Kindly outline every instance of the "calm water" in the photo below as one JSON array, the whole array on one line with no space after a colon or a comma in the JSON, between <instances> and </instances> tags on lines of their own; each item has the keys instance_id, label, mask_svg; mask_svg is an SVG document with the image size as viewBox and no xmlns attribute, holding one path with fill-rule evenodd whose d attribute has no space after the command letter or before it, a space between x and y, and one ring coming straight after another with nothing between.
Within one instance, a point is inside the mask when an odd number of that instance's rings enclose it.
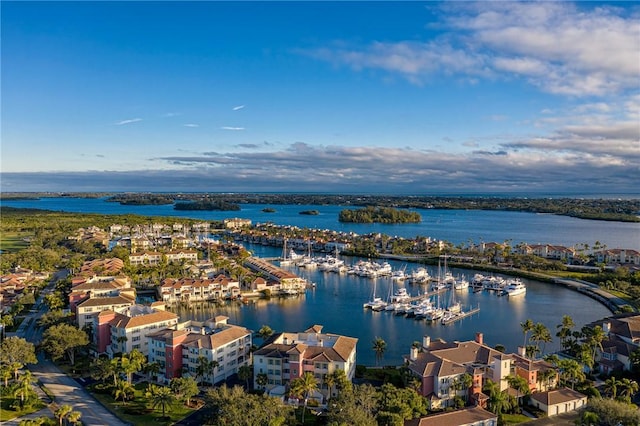
<instances>
[{"instance_id":1,"label":"calm water","mask_svg":"<svg viewBox=\"0 0 640 426\"><path fill-rule=\"evenodd\" d=\"M384 298L389 294L391 282L387 277L374 280L352 276L293 269L318 285L315 289L295 298L264 300L257 300L255 304L219 306L207 303L188 310L177 310L183 319L207 319L219 314L228 315L231 322L255 330L266 324L278 331L300 331L314 324L323 324L326 332L358 337L358 364L374 365L375 356L370 343L378 335L388 343L383 363L396 365L402 363L402 355L408 353L411 343L426 335L451 341L473 339L476 332L482 331L487 345L503 344L512 352L522 343L523 335L519 324L527 319L544 323L554 336L563 314L571 315L578 327L611 314L601 304L574 291L540 282L524 280L528 287L527 294L509 299L484 292L474 294L469 291L456 292L465 310L480 305L480 312L455 323L445 326L363 309L362 304L371 298L375 286L376 294ZM123 206L98 199L46 198L39 201L4 201L2 205L63 211L111 214L135 213L141 215L187 217L205 220L220 220L230 217L250 218L254 223L270 221L277 224L355 232L361 234L376 232L407 237L424 236L447 240L457 244L472 241L505 241L570 245L585 242L589 244L598 241L608 246L640 249L640 224L592 221L559 216L512 212L419 210L423 219L421 224L388 225L376 224L341 224L337 219L341 206L268 205L243 205L240 212L212 212L176 211L170 206ZM258 256L272 257L281 255L280 249L249 244L248 249ZM299 215L300 210L319 209L319 216ZM405 266L408 272L416 265L391 262L396 270ZM473 271L453 269L454 274L464 274L469 278L473 276ZM420 288L406 284L410 294L417 294ZM278 212L270 214L260 211L265 207L273 207ZM558 342L547 345L547 351L559 348ZM440 301L447 302L449 296L445 294Z\"/></svg>"},{"instance_id":2,"label":"calm water","mask_svg":"<svg viewBox=\"0 0 640 426\"><path fill-rule=\"evenodd\" d=\"M418 209L423 221L417 224L347 224L338 222L338 213L345 207L339 206L241 204L242 210L237 212L177 211L171 205L157 206L123 206L117 203L106 202L102 199L62 198L44 198L40 200L3 201L1 205L45 209L61 211L111 214L126 214L130 213L151 216L170 216L195 218L205 220L220 220L231 217L249 218L255 223L272 222L276 224L351 232L359 234L378 233L409 238L424 236L449 241L455 244L473 242L511 240L514 245L520 242L557 244L568 246L584 243L591 245L597 240L611 248L628 248L640 250L640 223L632 223L595 221L545 214L497 211L441 210ZM316 216L300 215L302 210L317 210L321 213ZM264 207L274 208L276 213L262 213Z\"/></svg>"},{"instance_id":3,"label":"calm water","mask_svg":"<svg viewBox=\"0 0 640 426\"><path fill-rule=\"evenodd\" d=\"M362 304L371 299L374 287L377 295L386 298L392 286L397 287L389 278L368 279L355 276L304 270L291 267L294 272L316 283L316 288L296 297L259 300L250 305L232 304L223 307L212 304L202 304L196 308L175 310L181 317L203 320L219 314L229 316L232 323L240 324L255 331L263 325L268 325L276 331L301 331L314 324L322 324L326 332L342 334L358 338L358 364L375 365L375 355L371 348L373 339L378 335L388 343L383 363L397 365L402 362L402 355L407 354L412 341L421 340L423 335L429 335L433 338L440 337L448 341L473 339L477 331L483 332L485 341L489 345L504 344L510 352L523 343L523 335L519 324L529 318L536 322L543 322L555 337L556 327L564 314L570 315L579 327L589 322L610 315L609 311L599 303L574 291L537 281L523 280L527 285L527 294L511 298L499 297L492 293L485 292L457 291L455 297L462 302L464 310L480 305L480 313L445 326L393 315L387 312L375 312L363 309ZM277 249L249 244L247 248L259 256L276 256L281 253ZM395 269L406 267L407 273L417 265L391 261ZM403 284L412 295L425 290L420 286ZM473 271L453 268L454 275L463 274L469 278L473 276ZM559 344L554 337L554 342L546 347L547 351L559 349ZM440 296L442 304L449 302L450 292ZM428 268L434 277L437 273L437 269ZM345 258L348 263L352 263L357 259Z\"/></svg>"}]
</instances>

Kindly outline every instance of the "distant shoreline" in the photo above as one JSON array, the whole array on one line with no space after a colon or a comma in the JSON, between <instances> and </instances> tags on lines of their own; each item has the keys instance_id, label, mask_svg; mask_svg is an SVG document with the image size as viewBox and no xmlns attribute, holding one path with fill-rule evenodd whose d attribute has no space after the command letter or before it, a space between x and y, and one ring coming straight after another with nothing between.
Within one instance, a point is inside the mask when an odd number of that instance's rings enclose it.
<instances>
[{"instance_id":1,"label":"distant shoreline","mask_svg":"<svg viewBox=\"0 0 640 426\"><path fill-rule=\"evenodd\" d=\"M573 217L581 219L617 222L640 223L640 197L627 199L613 198L609 199L597 198L550 198L541 196L540 198L498 196L430 196L325 194L261 193L174 193L162 193L163 197L179 204L187 199L197 203L220 203L240 205L251 204L293 205L302 204L349 206L361 207L374 206L392 207L398 209L469 210L512 211ZM158 193L139 192L135 193L32 193L17 192L0 194L0 200L30 200L59 197L65 198L100 198L109 197L104 201L118 202L122 204L151 205L157 204Z\"/></svg>"}]
</instances>

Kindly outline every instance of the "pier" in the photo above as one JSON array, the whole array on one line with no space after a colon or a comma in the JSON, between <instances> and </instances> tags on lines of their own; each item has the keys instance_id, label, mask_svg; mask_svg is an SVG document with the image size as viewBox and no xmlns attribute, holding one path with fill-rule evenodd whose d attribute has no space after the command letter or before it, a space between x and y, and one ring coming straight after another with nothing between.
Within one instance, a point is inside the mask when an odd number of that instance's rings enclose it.
<instances>
[{"instance_id":1,"label":"pier","mask_svg":"<svg viewBox=\"0 0 640 426\"><path fill-rule=\"evenodd\" d=\"M449 319L445 320L446 319L442 319L441 324L446 325L462 319L466 317L470 316L480 311L480 310L479 306L475 308L465 312L461 312L453 317Z\"/></svg>"}]
</instances>

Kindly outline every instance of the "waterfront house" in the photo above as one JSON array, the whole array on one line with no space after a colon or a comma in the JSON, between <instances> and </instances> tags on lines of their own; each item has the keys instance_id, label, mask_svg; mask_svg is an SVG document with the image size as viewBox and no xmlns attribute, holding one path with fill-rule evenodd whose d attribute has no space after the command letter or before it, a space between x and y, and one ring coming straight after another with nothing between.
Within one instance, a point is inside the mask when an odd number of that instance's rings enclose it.
<instances>
[{"instance_id":1,"label":"waterfront house","mask_svg":"<svg viewBox=\"0 0 640 426\"><path fill-rule=\"evenodd\" d=\"M629 249L609 249L607 250L602 250L594 253L594 256L597 263L625 265L633 265L637 266L640 265L640 251Z\"/></svg>"},{"instance_id":2,"label":"waterfront house","mask_svg":"<svg viewBox=\"0 0 640 426\"><path fill-rule=\"evenodd\" d=\"M189 262L196 262L198 259L198 252L195 250L173 250L175 251L170 251L166 253L167 261L170 263L186 261Z\"/></svg>"},{"instance_id":3,"label":"waterfront house","mask_svg":"<svg viewBox=\"0 0 640 426\"><path fill-rule=\"evenodd\" d=\"M530 399L530 404L535 407L543 411L549 417L577 410L587 405L587 396L577 391L567 388L561 388L559 389L551 390L544 392L539 392L531 394Z\"/></svg>"},{"instance_id":4,"label":"waterfront house","mask_svg":"<svg viewBox=\"0 0 640 426\"><path fill-rule=\"evenodd\" d=\"M106 353L111 357L118 353L127 353L135 349L146 355L148 354L148 344L147 335L160 329L175 327L178 322L178 316L174 313L165 311L162 303L151 306L134 305L102 311L93 318L94 342L98 353Z\"/></svg>"},{"instance_id":5,"label":"waterfront house","mask_svg":"<svg viewBox=\"0 0 640 426\"><path fill-rule=\"evenodd\" d=\"M225 228L230 229L234 229L251 226L252 222L250 219L236 218L228 218L223 221Z\"/></svg>"},{"instance_id":6,"label":"waterfront house","mask_svg":"<svg viewBox=\"0 0 640 426\"><path fill-rule=\"evenodd\" d=\"M301 377L304 373L309 372L313 374L320 384L320 389L327 398L331 395L335 389L329 389L324 382L324 378L338 369L344 371L348 380L352 380L355 374L357 338L322 332L323 326L315 325L302 332L283 332L274 336L262 347L253 353L254 365L254 387L261 388L257 381L259 375L266 375L267 381L267 390L282 386L287 386L291 380Z\"/></svg>"},{"instance_id":7,"label":"waterfront house","mask_svg":"<svg viewBox=\"0 0 640 426\"><path fill-rule=\"evenodd\" d=\"M196 377L205 383L214 384L227 379L238 372L239 368L244 365L250 365L251 358L252 332L244 327L228 324L228 317L218 316L205 322L190 321L178 324L175 328L167 328L147 334L149 363L156 362L162 367L157 380L163 383L167 383L173 378L185 375ZM211 364L209 371L198 377L198 367L201 362L201 356Z\"/></svg>"},{"instance_id":8,"label":"waterfront house","mask_svg":"<svg viewBox=\"0 0 640 426\"><path fill-rule=\"evenodd\" d=\"M197 279L185 278L179 279L169 278L165 279L157 289L159 297L162 301L168 304L175 304L180 302L216 300L235 298L240 295L240 289L239 282L221 274L214 279Z\"/></svg>"},{"instance_id":9,"label":"waterfront house","mask_svg":"<svg viewBox=\"0 0 640 426\"><path fill-rule=\"evenodd\" d=\"M596 348L596 360L598 363L600 371L606 374L610 374L614 371L631 370L632 366L631 359L631 354L635 351L640 350L640 314L629 313L612 316L586 325L591 328L596 326L600 326L604 332L606 337L601 343L601 348Z\"/></svg>"},{"instance_id":10,"label":"waterfront house","mask_svg":"<svg viewBox=\"0 0 640 426\"><path fill-rule=\"evenodd\" d=\"M526 379L530 390L546 390L558 383L556 374L544 381L542 372L553 369L553 365L541 360L530 360L525 357L523 351L519 354L506 354L495 350L484 344L482 333L476 333L475 341L457 342L446 342L440 339L434 340L424 335L421 347L412 347L409 355L404 357L407 367L420 382L419 393L429 399L432 410L453 406L456 395L482 405L486 398L482 389L487 379L498 384L500 391L509 389L507 377L516 375ZM455 385L465 373L472 377L472 385L467 389L459 389Z\"/></svg>"},{"instance_id":11,"label":"waterfront house","mask_svg":"<svg viewBox=\"0 0 640 426\"><path fill-rule=\"evenodd\" d=\"M498 416L478 406L458 410L439 413L420 418L408 420L404 421L404 426L497 426L498 422Z\"/></svg>"},{"instance_id":12,"label":"waterfront house","mask_svg":"<svg viewBox=\"0 0 640 426\"><path fill-rule=\"evenodd\" d=\"M266 276L267 282L268 280L276 284L270 287L275 291L289 290L300 291L304 290L307 281L297 276L296 274L276 266L266 260L256 257L250 257L244 261L243 266L245 266L253 271L260 273Z\"/></svg>"}]
</instances>

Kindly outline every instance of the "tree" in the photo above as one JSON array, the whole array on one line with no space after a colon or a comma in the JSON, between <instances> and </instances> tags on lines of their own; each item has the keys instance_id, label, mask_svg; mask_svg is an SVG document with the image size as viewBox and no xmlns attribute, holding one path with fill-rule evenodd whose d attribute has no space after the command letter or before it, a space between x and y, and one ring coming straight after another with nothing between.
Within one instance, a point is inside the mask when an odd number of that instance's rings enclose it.
<instances>
[{"instance_id":1,"label":"tree","mask_svg":"<svg viewBox=\"0 0 640 426\"><path fill-rule=\"evenodd\" d=\"M0 366L6 367L12 370L16 381L18 377L18 371L27 364L34 364L38 362L35 353L35 348L33 344L20 337L13 336L4 339L0 345Z\"/></svg>"},{"instance_id":2,"label":"tree","mask_svg":"<svg viewBox=\"0 0 640 426\"><path fill-rule=\"evenodd\" d=\"M74 425L78 425L83 414L79 411L71 411L67 416L67 418L68 422Z\"/></svg>"},{"instance_id":3,"label":"tree","mask_svg":"<svg viewBox=\"0 0 640 426\"><path fill-rule=\"evenodd\" d=\"M197 358L196 375L196 380L203 381L206 376L210 375L214 376L215 370L219 365L218 361L214 360L210 360L205 357L201 355ZM212 377L211 383L212 385L215 379L216 378Z\"/></svg>"},{"instance_id":4,"label":"tree","mask_svg":"<svg viewBox=\"0 0 640 426\"><path fill-rule=\"evenodd\" d=\"M65 405L67 404L60 406L54 413L55 417L58 419L59 423L60 426L62 426L64 418L70 413L72 412L72 406L70 405Z\"/></svg>"},{"instance_id":5,"label":"tree","mask_svg":"<svg viewBox=\"0 0 640 426\"><path fill-rule=\"evenodd\" d=\"M229 388L225 385L210 389L205 395L206 409L212 417L205 423L210 424L233 426L260 425L279 426L287 424L296 424L292 417L292 407L284 404L281 400L265 395L258 395L245 392L241 386Z\"/></svg>"},{"instance_id":6,"label":"tree","mask_svg":"<svg viewBox=\"0 0 640 426\"><path fill-rule=\"evenodd\" d=\"M302 414L302 421L304 424L304 418L309 396L318 389L318 383L316 379L312 373L306 372L304 375L291 381L291 387L290 392L294 395L299 397L303 397L304 403Z\"/></svg>"},{"instance_id":7,"label":"tree","mask_svg":"<svg viewBox=\"0 0 640 426\"><path fill-rule=\"evenodd\" d=\"M387 345L385 341L380 337L376 337L372 342L372 350L375 352L376 356L376 365L379 365L380 360L382 360Z\"/></svg>"},{"instance_id":8,"label":"tree","mask_svg":"<svg viewBox=\"0 0 640 426\"><path fill-rule=\"evenodd\" d=\"M630 403L632 399L633 395L637 393L639 389L638 384L636 381L628 379L629 378L623 378L620 385L621 389L620 398Z\"/></svg>"},{"instance_id":9,"label":"tree","mask_svg":"<svg viewBox=\"0 0 640 426\"><path fill-rule=\"evenodd\" d=\"M152 402L152 406L154 409L158 407L162 408L162 416L164 419L166 410L171 408L171 406L174 400L174 397L171 391L171 389L165 386L160 386L152 385L150 393L150 397Z\"/></svg>"},{"instance_id":10,"label":"tree","mask_svg":"<svg viewBox=\"0 0 640 426\"><path fill-rule=\"evenodd\" d=\"M530 393L529 386L527 380L522 377L516 375L516 376L511 375L507 377L507 381L510 387L516 390L516 400L519 405L520 401L521 394L526 395Z\"/></svg>"},{"instance_id":11,"label":"tree","mask_svg":"<svg viewBox=\"0 0 640 426\"><path fill-rule=\"evenodd\" d=\"M571 333L573 328L575 324L572 318L568 315L564 315L562 318L562 322L556 327L559 329L555 336L560 338L561 347L566 350L570 342Z\"/></svg>"},{"instance_id":12,"label":"tree","mask_svg":"<svg viewBox=\"0 0 640 426\"><path fill-rule=\"evenodd\" d=\"M247 365L242 365L238 370L238 378L245 381L245 385L246 389L249 389L249 380L253 375L253 370L251 366Z\"/></svg>"},{"instance_id":13,"label":"tree","mask_svg":"<svg viewBox=\"0 0 640 426\"><path fill-rule=\"evenodd\" d=\"M113 378L113 385L115 386L117 382L118 375L120 371L119 366L119 358L110 359L105 357L99 357L92 362L91 367L91 377L97 380L103 381L109 378Z\"/></svg>"},{"instance_id":14,"label":"tree","mask_svg":"<svg viewBox=\"0 0 640 426\"><path fill-rule=\"evenodd\" d=\"M605 398L594 398L590 399L586 408L586 411L594 413L598 419L599 425L609 425L632 426L636 426L640 424L640 410L634 405L619 401Z\"/></svg>"},{"instance_id":15,"label":"tree","mask_svg":"<svg viewBox=\"0 0 640 426\"><path fill-rule=\"evenodd\" d=\"M113 391L115 401L116 400L121 399L125 405L127 400L134 396L135 390L131 384L124 380L117 380L115 387Z\"/></svg>"},{"instance_id":16,"label":"tree","mask_svg":"<svg viewBox=\"0 0 640 426\"><path fill-rule=\"evenodd\" d=\"M545 344L551 342L552 338L549 329L542 323L536 323L533 328L531 338L532 341L536 342L537 352L541 352L544 353L544 344L542 349L540 349L540 342Z\"/></svg>"},{"instance_id":17,"label":"tree","mask_svg":"<svg viewBox=\"0 0 640 426\"><path fill-rule=\"evenodd\" d=\"M147 363L143 368L143 370L147 376L147 380L150 382L155 380L158 374L161 370L161 365L157 362L153 362L151 363Z\"/></svg>"},{"instance_id":18,"label":"tree","mask_svg":"<svg viewBox=\"0 0 640 426\"><path fill-rule=\"evenodd\" d=\"M263 342L270 337L274 333L272 329L267 325L263 325L259 330L257 334L263 341Z\"/></svg>"},{"instance_id":19,"label":"tree","mask_svg":"<svg viewBox=\"0 0 640 426\"><path fill-rule=\"evenodd\" d=\"M182 377L180 378L173 378L170 383L170 387L173 392L181 399L185 401L186 405L190 405L191 398L199 393L199 389L197 383L195 379L191 377Z\"/></svg>"},{"instance_id":20,"label":"tree","mask_svg":"<svg viewBox=\"0 0 640 426\"><path fill-rule=\"evenodd\" d=\"M524 335L523 347L527 347L527 336L529 332L533 330L534 324L532 320L531 319L527 319L527 320L523 322L520 324Z\"/></svg>"},{"instance_id":21,"label":"tree","mask_svg":"<svg viewBox=\"0 0 640 426\"><path fill-rule=\"evenodd\" d=\"M263 373L259 373L256 377L256 383L262 390L268 383L268 378L267 374Z\"/></svg>"},{"instance_id":22,"label":"tree","mask_svg":"<svg viewBox=\"0 0 640 426\"><path fill-rule=\"evenodd\" d=\"M130 385L132 382L132 377L134 373L141 371L143 367L146 362L146 358L138 349L134 349L129 353L123 355L120 360L120 367L121 371L127 375L127 381Z\"/></svg>"},{"instance_id":23,"label":"tree","mask_svg":"<svg viewBox=\"0 0 640 426\"><path fill-rule=\"evenodd\" d=\"M71 365L75 365L75 352L77 348L85 346L89 343L87 334L76 327L66 324L59 324L51 327L44 332L43 336L42 345L45 350L55 360L62 358L66 354L68 357Z\"/></svg>"},{"instance_id":24,"label":"tree","mask_svg":"<svg viewBox=\"0 0 640 426\"><path fill-rule=\"evenodd\" d=\"M617 380L615 376L612 376L605 381L604 391L614 400L617 396L618 387L620 386L621 382Z\"/></svg>"},{"instance_id":25,"label":"tree","mask_svg":"<svg viewBox=\"0 0 640 426\"><path fill-rule=\"evenodd\" d=\"M582 367L578 362L572 359L563 359L558 362L558 367L560 371L560 376L561 380L565 383L571 383L571 388L574 389L576 383L579 382L584 381L585 377Z\"/></svg>"},{"instance_id":26,"label":"tree","mask_svg":"<svg viewBox=\"0 0 640 426\"><path fill-rule=\"evenodd\" d=\"M30 371L27 370L21 374L14 392L14 397L19 397L21 402L20 403L21 407L25 405L25 401L29 399L34 393L32 388L32 384L36 381L33 377Z\"/></svg>"}]
</instances>

